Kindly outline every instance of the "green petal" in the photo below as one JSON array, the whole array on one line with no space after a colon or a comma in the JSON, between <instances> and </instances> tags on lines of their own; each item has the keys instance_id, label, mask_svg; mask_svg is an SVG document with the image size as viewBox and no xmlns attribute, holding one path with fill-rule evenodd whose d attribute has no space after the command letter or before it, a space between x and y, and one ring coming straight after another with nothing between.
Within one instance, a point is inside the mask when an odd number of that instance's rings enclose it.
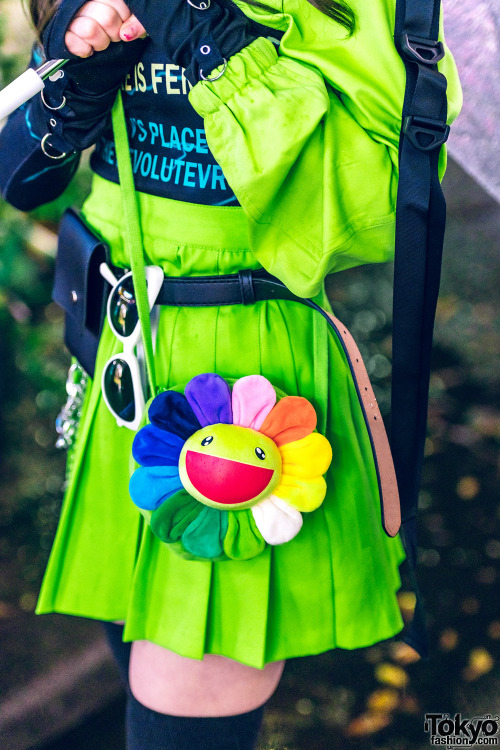
<instances>
[{"instance_id":1,"label":"green petal","mask_svg":"<svg viewBox=\"0 0 500 750\"><path fill-rule=\"evenodd\" d=\"M198 515L202 510L203 506L195 500L184 490L180 490L169 498L157 509L152 514L150 523L152 532L164 542L171 543L180 539L185 530Z\"/></svg>"},{"instance_id":2,"label":"green petal","mask_svg":"<svg viewBox=\"0 0 500 750\"><path fill-rule=\"evenodd\" d=\"M223 553L222 541L227 531L227 519L228 513L214 508L205 507L202 512L198 515L184 532L182 536L182 541L186 550L197 557L208 559L219 558Z\"/></svg>"},{"instance_id":3,"label":"green petal","mask_svg":"<svg viewBox=\"0 0 500 750\"><path fill-rule=\"evenodd\" d=\"M172 550L176 554L182 558L188 560L197 560L197 558L193 555L187 551L185 549L183 545L181 540L173 543L169 545L169 550Z\"/></svg>"},{"instance_id":4,"label":"green petal","mask_svg":"<svg viewBox=\"0 0 500 750\"><path fill-rule=\"evenodd\" d=\"M223 545L224 551L229 558L236 560L244 560L254 558L265 549L266 543L259 531L255 523L252 512L248 509L228 513L228 530Z\"/></svg>"},{"instance_id":5,"label":"green petal","mask_svg":"<svg viewBox=\"0 0 500 750\"><path fill-rule=\"evenodd\" d=\"M180 540L169 545L169 550L172 550L177 555L186 560L199 561L206 562L219 561L228 560L227 556L223 553L218 557L208 560L200 558L192 554L185 549L183 544L181 540Z\"/></svg>"}]
</instances>

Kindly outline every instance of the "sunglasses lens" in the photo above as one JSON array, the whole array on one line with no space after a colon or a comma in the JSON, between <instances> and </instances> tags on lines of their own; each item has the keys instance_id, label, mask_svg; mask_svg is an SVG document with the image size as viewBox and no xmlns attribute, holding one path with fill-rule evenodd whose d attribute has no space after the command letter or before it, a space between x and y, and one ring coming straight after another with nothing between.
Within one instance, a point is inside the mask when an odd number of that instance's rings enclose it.
<instances>
[{"instance_id":1,"label":"sunglasses lens","mask_svg":"<svg viewBox=\"0 0 500 750\"><path fill-rule=\"evenodd\" d=\"M130 336L134 330L138 322L138 312L134 293L132 276L128 276L124 281L118 284L111 297L110 305L109 309L110 313L110 322L115 331L119 336L126 337Z\"/></svg>"},{"instance_id":2,"label":"sunglasses lens","mask_svg":"<svg viewBox=\"0 0 500 750\"><path fill-rule=\"evenodd\" d=\"M126 422L132 422L135 418L135 403L133 383L131 370L129 364L118 356L108 363L107 367L104 374L104 389L109 405L116 415Z\"/></svg>"}]
</instances>

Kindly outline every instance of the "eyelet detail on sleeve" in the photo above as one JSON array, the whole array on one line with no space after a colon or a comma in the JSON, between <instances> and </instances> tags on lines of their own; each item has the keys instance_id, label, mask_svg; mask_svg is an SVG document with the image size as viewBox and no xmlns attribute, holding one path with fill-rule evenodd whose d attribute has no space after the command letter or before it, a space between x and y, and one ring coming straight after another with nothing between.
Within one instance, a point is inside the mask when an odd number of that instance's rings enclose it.
<instances>
[{"instance_id":1,"label":"eyelet detail on sleeve","mask_svg":"<svg viewBox=\"0 0 500 750\"><path fill-rule=\"evenodd\" d=\"M186 0L190 6L191 5L194 8L198 10L205 10L209 9L211 2L211 0L202 0L199 5L194 4L191 0Z\"/></svg>"},{"instance_id":2,"label":"eyelet detail on sleeve","mask_svg":"<svg viewBox=\"0 0 500 750\"><path fill-rule=\"evenodd\" d=\"M64 72L62 69L58 69L55 73L49 76L49 81L54 82L64 77Z\"/></svg>"},{"instance_id":3,"label":"eyelet detail on sleeve","mask_svg":"<svg viewBox=\"0 0 500 750\"><path fill-rule=\"evenodd\" d=\"M223 60L223 68L221 72L217 75L212 77L207 77L203 74L203 70L200 68L199 72L200 76L201 79L205 81L210 82L217 80L223 76L226 71L227 65L227 61L224 57Z\"/></svg>"},{"instance_id":4,"label":"eyelet detail on sleeve","mask_svg":"<svg viewBox=\"0 0 500 750\"><path fill-rule=\"evenodd\" d=\"M64 152L57 155L50 154L46 149L47 145L52 148L51 144L47 143L47 139L53 134L47 132L43 137L41 141L41 148L44 155L53 160L58 160L62 159L67 156L68 152Z\"/></svg>"},{"instance_id":5,"label":"eyelet detail on sleeve","mask_svg":"<svg viewBox=\"0 0 500 750\"><path fill-rule=\"evenodd\" d=\"M40 93L41 98L44 106L48 109L52 111L57 111L63 108L66 104L66 97L63 95L61 103L57 106L52 106L47 103L44 96L44 92L43 89Z\"/></svg>"}]
</instances>

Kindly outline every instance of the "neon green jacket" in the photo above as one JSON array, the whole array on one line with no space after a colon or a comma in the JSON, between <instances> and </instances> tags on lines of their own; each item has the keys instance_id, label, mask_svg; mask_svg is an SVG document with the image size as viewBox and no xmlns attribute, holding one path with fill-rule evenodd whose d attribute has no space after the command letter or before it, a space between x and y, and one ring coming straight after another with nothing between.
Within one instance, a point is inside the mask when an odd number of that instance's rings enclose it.
<instances>
[{"instance_id":1,"label":"neon green jacket","mask_svg":"<svg viewBox=\"0 0 500 750\"><path fill-rule=\"evenodd\" d=\"M270 40L261 37L230 59L226 72L218 81L198 83L190 93L191 104L204 119L208 144L248 218L250 246L261 265L282 280L297 295L311 297L319 292L326 274L365 263L389 261L393 258L398 164L398 148L406 71L393 42L395 0L349 0L357 16L358 30L348 39L344 29L303 0L283 0L284 13L275 14L238 2L245 14L267 25L285 31L278 52ZM461 90L454 61L448 50L439 67L448 79L448 122L455 120L461 105ZM442 148L440 167L443 175L447 153ZM269 5L281 10L281 0L266 0Z\"/></svg>"}]
</instances>

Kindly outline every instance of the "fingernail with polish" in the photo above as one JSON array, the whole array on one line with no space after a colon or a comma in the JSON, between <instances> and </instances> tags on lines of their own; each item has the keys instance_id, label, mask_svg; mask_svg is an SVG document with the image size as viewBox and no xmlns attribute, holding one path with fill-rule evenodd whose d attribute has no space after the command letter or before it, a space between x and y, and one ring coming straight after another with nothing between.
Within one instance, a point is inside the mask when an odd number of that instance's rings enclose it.
<instances>
[{"instance_id":1,"label":"fingernail with polish","mask_svg":"<svg viewBox=\"0 0 500 750\"><path fill-rule=\"evenodd\" d=\"M122 38L126 40L126 41L130 41L134 39L136 34L135 30L133 26L129 26L131 27L127 27L124 31L122 28L121 34Z\"/></svg>"}]
</instances>

